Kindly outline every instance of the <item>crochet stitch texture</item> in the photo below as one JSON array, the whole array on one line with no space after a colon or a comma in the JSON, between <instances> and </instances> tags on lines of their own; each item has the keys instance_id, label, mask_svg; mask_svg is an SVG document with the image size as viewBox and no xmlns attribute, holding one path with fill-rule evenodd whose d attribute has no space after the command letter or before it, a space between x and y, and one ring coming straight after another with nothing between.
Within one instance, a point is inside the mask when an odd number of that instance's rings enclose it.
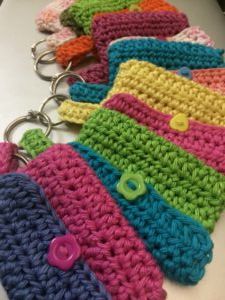
<instances>
[{"instance_id":1,"label":"crochet stitch texture","mask_svg":"<svg viewBox=\"0 0 225 300\"><path fill-rule=\"evenodd\" d=\"M41 129L32 129L26 131L23 136L19 143L19 144L26 152L27 153L33 158L35 157L53 144L51 140L47 137L45 135Z\"/></svg>"},{"instance_id":2,"label":"crochet stitch texture","mask_svg":"<svg viewBox=\"0 0 225 300\"><path fill-rule=\"evenodd\" d=\"M60 20L59 17L62 12L70 6L75 3L75 0L55 0L42 9L38 14L35 21L36 23L37 29L40 31L57 32L63 28L64 27L60 24Z\"/></svg>"},{"instance_id":3,"label":"crochet stitch texture","mask_svg":"<svg viewBox=\"0 0 225 300\"><path fill-rule=\"evenodd\" d=\"M0 142L0 174L4 174L7 173L11 171L15 171L18 167L18 160L14 155L17 153L18 149L16 145L11 143L4 142Z\"/></svg>"},{"instance_id":4,"label":"crochet stitch texture","mask_svg":"<svg viewBox=\"0 0 225 300\"><path fill-rule=\"evenodd\" d=\"M184 284L195 284L201 279L204 273L204 267L211 259L212 243L206 230L201 225L182 213L168 205L160 195L156 193L152 186L147 185L147 192L143 195L131 202L126 200L121 194L117 192L116 186L120 179L122 174L99 155L89 148L77 143L71 143L71 146L86 160L89 165L95 172L114 200L120 207L124 215L137 232L158 262L162 269L169 278Z\"/></svg>"},{"instance_id":5,"label":"crochet stitch texture","mask_svg":"<svg viewBox=\"0 0 225 300\"><path fill-rule=\"evenodd\" d=\"M74 235L81 249L82 256L91 268L98 278L106 287L114 299L124 300L133 297L136 299L147 299L160 300L165 299L165 293L162 288L163 277L155 261L147 251L145 246L123 216L121 212L95 174L88 166L84 160L68 145L54 145L28 164L21 172L25 172L42 187L50 203L70 233Z\"/></svg>"},{"instance_id":6,"label":"crochet stitch texture","mask_svg":"<svg viewBox=\"0 0 225 300\"><path fill-rule=\"evenodd\" d=\"M174 74L152 64L145 62L132 60L126 63L125 63L120 66L120 71L116 79L112 88L107 96L109 98L115 94L120 93L130 93L153 108L165 113L173 114L182 113L186 114L189 117L198 121L214 125L225 125L225 121L224 117L225 113L225 97L202 86L192 81Z\"/></svg>"},{"instance_id":7,"label":"crochet stitch texture","mask_svg":"<svg viewBox=\"0 0 225 300\"><path fill-rule=\"evenodd\" d=\"M49 206L42 190L38 185L30 180L27 176L19 174L0 175L0 237L1 241L0 246L0 273L1 281L7 292L10 299L37 299L44 300L63 299L67 300L80 299L111 299L100 282L99 282L86 264L80 260L76 261L73 267L66 272L54 267L50 266L47 261L48 248L51 240L57 236L64 235L66 231L64 226L59 220Z\"/></svg>"},{"instance_id":8,"label":"crochet stitch texture","mask_svg":"<svg viewBox=\"0 0 225 300\"><path fill-rule=\"evenodd\" d=\"M149 128L149 130L154 132L177 145L201 159L207 164L225 175L225 162L224 158L225 152L225 132L224 127L211 126L194 121L188 119L188 130L184 132L178 131L171 128L169 123L173 116L164 114L149 107L134 97L128 94L117 94L107 101L104 105L104 107L123 113L136 120L139 124L144 125Z\"/></svg>"},{"instance_id":9,"label":"crochet stitch texture","mask_svg":"<svg viewBox=\"0 0 225 300\"><path fill-rule=\"evenodd\" d=\"M167 200L169 204L195 219L205 226L208 230L212 231L224 207L225 195L225 177L211 168L206 166L198 159L166 140L149 131L146 127L140 126L132 119L115 111L111 111L106 109L99 109L92 114L81 130L78 141L85 145L90 147L107 159L116 167L123 172L126 171L136 172L142 174L146 182L150 184Z\"/></svg>"}]
</instances>

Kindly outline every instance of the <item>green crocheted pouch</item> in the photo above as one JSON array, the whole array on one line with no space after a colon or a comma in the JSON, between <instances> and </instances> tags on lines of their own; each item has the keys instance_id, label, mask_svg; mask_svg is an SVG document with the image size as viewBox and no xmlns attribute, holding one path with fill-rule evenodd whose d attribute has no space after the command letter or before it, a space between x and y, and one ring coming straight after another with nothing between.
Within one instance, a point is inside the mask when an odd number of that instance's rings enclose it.
<instances>
[{"instance_id":1,"label":"green crocheted pouch","mask_svg":"<svg viewBox=\"0 0 225 300\"><path fill-rule=\"evenodd\" d=\"M107 159L116 167L122 171L130 171L140 173L144 176L146 183L150 184L174 207L197 220L210 231L212 231L224 207L225 199L225 177L206 165L201 161L170 142L150 131L143 126L138 125L134 120L117 112L105 109L100 109L95 111L83 127L78 138L78 141L91 148Z\"/></svg>"}]
</instances>

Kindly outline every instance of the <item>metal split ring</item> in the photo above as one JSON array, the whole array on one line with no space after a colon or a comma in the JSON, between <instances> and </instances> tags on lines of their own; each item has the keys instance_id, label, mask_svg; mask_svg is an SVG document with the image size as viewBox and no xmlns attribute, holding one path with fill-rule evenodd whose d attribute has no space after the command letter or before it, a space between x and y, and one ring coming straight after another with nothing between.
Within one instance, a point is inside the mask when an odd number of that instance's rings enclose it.
<instances>
[{"instance_id":1,"label":"metal split ring","mask_svg":"<svg viewBox=\"0 0 225 300\"><path fill-rule=\"evenodd\" d=\"M52 80L50 87L50 91L52 95L55 95L57 91L57 89L62 80L68 77L74 77L72 78L76 79L81 82L85 83L85 81L82 76L72 71L66 70L65 71L55 76Z\"/></svg>"},{"instance_id":2,"label":"metal split ring","mask_svg":"<svg viewBox=\"0 0 225 300\"><path fill-rule=\"evenodd\" d=\"M7 126L4 132L4 141L7 142L11 142L11 138L10 137L13 130L14 129L19 125L22 123L27 122L38 120L44 125L47 126L45 133L45 136L48 136L50 133L52 129L52 124L51 120L48 115L42 112L36 111L29 111L27 115L26 116L18 117Z\"/></svg>"},{"instance_id":3,"label":"metal split ring","mask_svg":"<svg viewBox=\"0 0 225 300\"><path fill-rule=\"evenodd\" d=\"M36 57L34 64L34 70L37 74L38 76L44 80L48 81L52 81L53 79L59 75L60 74L52 75L54 76L45 75L40 72L39 65L40 65L42 60L44 59L42 58L48 55L56 52L53 50L48 50L50 51L45 51ZM69 62L68 66L66 67L65 71L69 71L72 65L72 62ZM54 56L51 62L55 62L55 56Z\"/></svg>"},{"instance_id":4,"label":"metal split ring","mask_svg":"<svg viewBox=\"0 0 225 300\"><path fill-rule=\"evenodd\" d=\"M46 39L43 39L35 43L31 46L31 55L34 60L36 60L38 56L37 51L37 50L38 45L45 43L46 43ZM49 64L54 62L55 60L55 56L53 56L53 57L45 59L41 59L39 62L39 63L44 64Z\"/></svg>"},{"instance_id":5,"label":"metal split ring","mask_svg":"<svg viewBox=\"0 0 225 300\"><path fill-rule=\"evenodd\" d=\"M42 104L40 108L40 112L44 114L44 110L46 105L52 100L55 99L56 102L59 106L66 98L67 100L68 96L61 94L56 94L54 95L53 95L47 98ZM61 121L57 122L53 122L51 123L52 127L54 127L60 125L64 123L64 121ZM43 122L45 125L44 121Z\"/></svg>"}]
</instances>

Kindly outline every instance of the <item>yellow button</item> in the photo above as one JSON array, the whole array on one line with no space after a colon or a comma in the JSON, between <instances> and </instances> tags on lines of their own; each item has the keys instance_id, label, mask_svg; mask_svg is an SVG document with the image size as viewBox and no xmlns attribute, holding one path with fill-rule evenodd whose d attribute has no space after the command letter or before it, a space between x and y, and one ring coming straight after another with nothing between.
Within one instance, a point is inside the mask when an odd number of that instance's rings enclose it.
<instances>
[{"instance_id":1,"label":"yellow button","mask_svg":"<svg viewBox=\"0 0 225 300\"><path fill-rule=\"evenodd\" d=\"M142 10L141 7L140 7L136 4L132 4L129 8L130 11L141 11Z\"/></svg>"},{"instance_id":2,"label":"yellow button","mask_svg":"<svg viewBox=\"0 0 225 300\"><path fill-rule=\"evenodd\" d=\"M172 129L183 132L187 131L189 127L189 123L188 119L186 115L182 113L179 113L177 114L170 120L169 125Z\"/></svg>"}]
</instances>

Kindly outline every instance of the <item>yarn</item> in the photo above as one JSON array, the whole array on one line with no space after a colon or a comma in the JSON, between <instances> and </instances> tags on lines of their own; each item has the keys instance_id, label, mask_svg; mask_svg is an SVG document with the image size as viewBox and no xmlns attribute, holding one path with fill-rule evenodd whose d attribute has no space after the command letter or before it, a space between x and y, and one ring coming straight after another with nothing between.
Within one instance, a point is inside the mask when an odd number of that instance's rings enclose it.
<instances>
[{"instance_id":1,"label":"yarn","mask_svg":"<svg viewBox=\"0 0 225 300\"><path fill-rule=\"evenodd\" d=\"M27 130L23 135L22 139L20 140L19 144L26 152L28 154L33 158L35 157L53 144L51 140L46 136L45 135L41 129L30 129L32 130Z\"/></svg>"},{"instance_id":2,"label":"yarn","mask_svg":"<svg viewBox=\"0 0 225 300\"><path fill-rule=\"evenodd\" d=\"M66 231L64 226L51 209L41 188L35 183L30 180L28 176L18 174L0 175L0 237L1 241L0 246L0 275L1 281L7 292L10 299L63 299L67 300L80 299L111 299L101 284L86 264L80 260L76 261L73 267L69 270L65 272L48 264L47 259L48 248L51 240L57 236L64 235Z\"/></svg>"},{"instance_id":3,"label":"yarn","mask_svg":"<svg viewBox=\"0 0 225 300\"><path fill-rule=\"evenodd\" d=\"M60 23L60 21L59 17L62 12L76 2L75 0L55 0L49 4L40 11L37 16L35 21L36 23L37 29L40 31L56 32L60 31L63 27Z\"/></svg>"},{"instance_id":4,"label":"yarn","mask_svg":"<svg viewBox=\"0 0 225 300\"><path fill-rule=\"evenodd\" d=\"M196 43L205 45L210 47L214 47L215 46L215 42L211 39L211 37L206 34L199 26L192 26L190 27L185 29L181 32L174 36L170 38L170 37L166 40L173 41L183 41Z\"/></svg>"},{"instance_id":5,"label":"yarn","mask_svg":"<svg viewBox=\"0 0 225 300\"><path fill-rule=\"evenodd\" d=\"M225 193L225 180L224 176L218 173L213 169L207 166L190 154L170 142L150 131L145 127L139 125L132 119L115 111L102 108L94 112L82 128L78 138L78 142L90 147L104 157L122 172L127 171L143 174L146 183L151 184L155 189L161 195L167 200L169 204L198 221L209 230L212 231L224 207Z\"/></svg>"},{"instance_id":6,"label":"yarn","mask_svg":"<svg viewBox=\"0 0 225 300\"><path fill-rule=\"evenodd\" d=\"M18 161L15 156L18 150L17 146L14 144L5 142L1 142L0 145L0 174L9 173L7 172L15 171L18 167Z\"/></svg>"},{"instance_id":7,"label":"yarn","mask_svg":"<svg viewBox=\"0 0 225 300\"><path fill-rule=\"evenodd\" d=\"M147 127L161 136L172 142L178 146L191 153L221 173L225 174L225 162L224 158L225 154L225 132L224 127L211 126L194 121L188 119L188 129L184 132L175 130L170 127L170 121L174 116L164 114L149 107L134 97L128 94L117 94L107 101L104 105L107 108L118 111L125 114L131 118L135 119L138 123Z\"/></svg>"},{"instance_id":8,"label":"yarn","mask_svg":"<svg viewBox=\"0 0 225 300\"><path fill-rule=\"evenodd\" d=\"M93 40L88 36L80 36L80 37L68 41L59 46L56 50L55 57L56 55L56 61L60 64L65 67L70 63L71 61L73 66L76 66L79 62L83 60L86 55L93 49Z\"/></svg>"},{"instance_id":9,"label":"yarn","mask_svg":"<svg viewBox=\"0 0 225 300\"><path fill-rule=\"evenodd\" d=\"M142 1L138 0L107 0L107 2L99 0L92 0L91 2L86 0L81 0L76 3L66 10L61 17L61 21L64 26L71 26L82 29L85 34L90 34L92 18L98 13L107 13L114 12L125 9L128 9L134 7L133 5L136 4L143 10L148 11L178 11L175 7L163 0L153 0L155 1L146 0Z\"/></svg>"},{"instance_id":10,"label":"yarn","mask_svg":"<svg viewBox=\"0 0 225 300\"><path fill-rule=\"evenodd\" d=\"M81 249L82 256L96 275L96 276L106 287L114 299L151 299L156 300L165 299L165 293L162 288L163 277L155 261L147 251L144 244L139 239L133 229L123 216L120 210L107 191L95 174L88 166L84 160L68 145L54 145L29 163L21 172L26 173L42 187L50 203L67 228L69 232L74 235Z\"/></svg>"},{"instance_id":11,"label":"yarn","mask_svg":"<svg viewBox=\"0 0 225 300\"><path fill-rule=\"evenodd\" d=\"M92 38L102 63L107 63L107 49L110 42L121 37L137 35L146 36L161 36L163 37L172 36L181 31L189 25L187 18L184 14L174 12L162 11L160 12L135 12L115 14L105 14L99 17L95 17L92 24ZM70 43L63 44L56 52L66 51L69 47L71 54L69 57L65 57L66 65L71 60L71 56L75 56L79 54L76 51L76 39L70 40ZM93 48L88 48L87 51L91 52Z\"/></svg>"},{"instance_id":12,"label":"yarn","mask_svg":"<svg viewBox=\"0 0 225 300\"><path fill-rule=\"evenodd\" d=\"M192 70L191 72L192 76L192 80L198 82L198 83L211 89L218 92L219 93L225 95L225 68L216 68L214 69L210 69Z\"/></svg>"},{"instance_id":13,"label":"yarn","mask_svg":"<svg viewBox=\"0 0 225 300\"><path fill-rule=\"evenodd\" d=\"M121 177L121 173L100 156L96 154L93 150L78 143L71 143L71 146L86 160L89 165L95 172L114 200L120 207L124 215L140 236L144 241L147 247L159 264L166 275L171 279L184 284L196 284L204 274L204 265L209 262L211 258L212 243L206 230L197 222L168 205L160 195L156 193L152 186L146 184L147 191L144 195L139 197L133 202L128 201L117 191L116 187Z\"/></svg>"},{"instance_id":14,"label":"yarn","mask_svg":"<svg viewBox=\"0 0 225 300\"><path fill-rule=\"evenodd\" d=\"M69 123L82 124L89 118L90 114L100 107L99 104L85 103L76 103L70 100L64 100L62 104L58 107L58 112L60 119L64 121L68 121Z\"/></svg>"}]
</instances>

